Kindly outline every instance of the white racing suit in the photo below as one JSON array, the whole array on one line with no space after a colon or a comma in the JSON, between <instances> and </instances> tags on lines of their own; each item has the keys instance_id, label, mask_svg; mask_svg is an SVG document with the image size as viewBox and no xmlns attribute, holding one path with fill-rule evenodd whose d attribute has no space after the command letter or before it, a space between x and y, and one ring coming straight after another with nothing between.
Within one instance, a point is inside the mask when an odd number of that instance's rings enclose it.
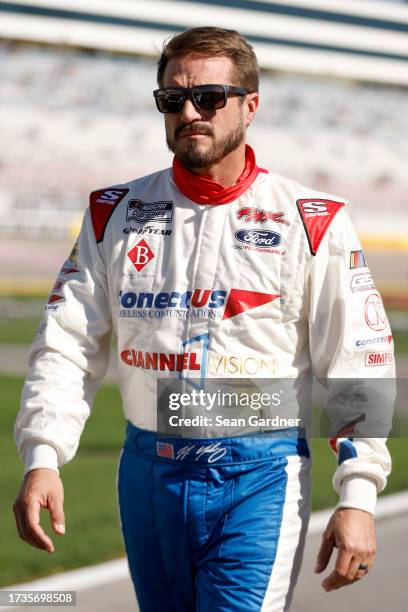
<instances>
[{"instance_id":1,"label":"white racing suit","mask_svg":"<svg viewBox=\"0 0 408 612\"><path fill-rule=\"evenodd\" d=\"M132 575L142 610L158 609L168 596L168 588L159 600L158 582L169 584L175 609L250 610L286 610L301 558L301 550L309 509L309 457L297 445L276 450L273 441L264 456L283 477L274 490L279 501L271 528L275 534L271 550L261 549L263 580L257 573L252 591L241 544L239 538L232 546L226 517L234 516L234 503L211 523L212 535L218 534L211 545L197 529L190 590L184 573L181 586L173 575L159 576L172 564L167 558L154 571L156 577L149 591L149 572L139 571L158 543L148 539L139 551L131 543L142 538L131 530L141 522L147 532L148 519L136 508L153 476L148 472L144 481L132 482L132 472L142 472L131 461L152 462L164 471L152 497L174 491L165 487L169 467L180 470L179 457L205 473L207 503L215 462L209 468L214 452L201 449L209 440L198 443L192 453L180 452L180 442L156 439L156 386L157 377L300 378L312 373L320 379L394 377L392 338L380 297L376 291L358 239L346 212L347 201L313 190L257 167L252 150L247 146L246 171L233 189L215 192L210 181L192 176L175 162L174 167L124 184L92 192L77 244L58 276L31 350L29 371L15 428L17 444L28 471L40 467L57 469L73 458L96 391L106 373L113 329L117 342L119 384L129 431L118 479L122 522ZM374 513L376 494L384 488L391 460L383 438L360 438L340 433L331 442L339 462L332 482L340 495L339 506L357 508ZM233 449L220 460L220 471L255 458L241 447ZM256 493L242 505L248 526L258 502ZM173 515L170 523L161 525L168 535L184 519ZM239 548L241 562L222 570ZM254 522L252 545L265 528ZM173 545L169 543L169 558L178 567ZM221 544L217 526L221 520L225 539ZM178 472L180 492L187 476ZM174 505L169 498L164 509ZM260 479L253 471L250 480ZM259 503L273 504L271 498ZM224 472L223 482L231 483ZM216 595L210 585L217 584Z\"/></svg>"}]
</instances>

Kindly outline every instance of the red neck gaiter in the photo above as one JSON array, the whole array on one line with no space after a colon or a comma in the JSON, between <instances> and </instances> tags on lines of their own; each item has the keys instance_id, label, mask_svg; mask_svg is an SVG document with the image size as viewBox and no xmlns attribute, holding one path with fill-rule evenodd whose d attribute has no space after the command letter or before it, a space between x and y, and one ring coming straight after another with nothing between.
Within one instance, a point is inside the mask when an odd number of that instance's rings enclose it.
<instances>
[{"instance_id":1,"label":"red neck gaiter","mask_svg":"<svg viewBox=\"0 0 408 612\"><path fill-rule=\"evenodd\" d=\"M179 189L186 197L195 202L201 204L216 205L229 203L236 199L249 188L256 178L259 172L268 172L256 165L255 155L253 149L248 145L245 146L245 166L244 170L236 183L228 187L224 187L218 183L207 178L198 176L190 172L175 158L173 161L173 176L176 184Z\"/></svg>"}]
</instances>

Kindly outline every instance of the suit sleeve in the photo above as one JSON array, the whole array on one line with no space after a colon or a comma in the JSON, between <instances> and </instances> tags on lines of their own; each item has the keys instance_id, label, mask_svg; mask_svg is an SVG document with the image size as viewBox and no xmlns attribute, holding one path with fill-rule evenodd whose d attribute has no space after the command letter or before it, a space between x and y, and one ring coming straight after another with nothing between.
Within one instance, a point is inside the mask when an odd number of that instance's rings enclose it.
<instances>
[{"instance_id":1,"label":"suit sleeve","mask_svg":"<svg viewBox=\"0 0 408 612\"><path fill-rule=\"evenodd\" d=\"M354 507L374 514L377 494L384 489L387 477L391 470L391 460L386 444L386 437L390 431L395 387L395 371L391 330L385 313L380 295L376 290L355 230L345 211L341 209L336 215L315 256L311 258L309 284L309 346L314 374L328 389L326 407L332 427L330 444L336 455L338 465L333 478L333 486L340 495L339 507Z\"/></svg>"},{"instance_id":2,"label":"suit sleeve","mask_svg":"<svg viewBox=\"0 0 408 612\"><path fill-rule=\"evenodd\" d=\"M42 321L36 334L29 356L29 369L22 394L21 407L15 423L15 437L18 449L25 463L25 472L41 467L57 470L74 456L86 421L90 413L95 394L106 372L110 354L111 319L108 295L106 271L99 246L96 242L89 209L85 214L79 238L68 260L64 263L47 303Z\"/></svg>"}]
</instances>

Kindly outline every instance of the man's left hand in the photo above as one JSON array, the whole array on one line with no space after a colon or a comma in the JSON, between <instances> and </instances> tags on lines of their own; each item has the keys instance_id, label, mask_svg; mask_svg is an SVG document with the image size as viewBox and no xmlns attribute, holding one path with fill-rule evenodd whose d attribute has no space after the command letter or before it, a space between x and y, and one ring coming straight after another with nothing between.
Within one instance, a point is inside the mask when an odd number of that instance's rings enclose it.
<instances>
[{"instance_id":1,"label":"man's left hand","mask_svg":"<svg viewBox=\"0 0 408 612\"><path fill-rule=\"evenodd\" d=\"M374 516L367 512L352 508L340 508L333 513L323 534L321 547L318 554L315 572L320 574L327 566L335 546L338 550L336 564L334 569L329 576L325 578L321 584L327 592L353 583L361 579L373 566L376 550L376 542ZM360 569L360 564L366 564L368 569Z\"/></svg>"}]
</instances>

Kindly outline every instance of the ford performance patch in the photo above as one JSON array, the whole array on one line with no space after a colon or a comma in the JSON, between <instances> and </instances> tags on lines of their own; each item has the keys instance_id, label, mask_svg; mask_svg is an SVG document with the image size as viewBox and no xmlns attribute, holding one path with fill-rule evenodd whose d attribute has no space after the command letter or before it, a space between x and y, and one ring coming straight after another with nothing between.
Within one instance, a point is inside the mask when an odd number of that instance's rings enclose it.
<instances>
[{"instance_id":1,"label":"ford performance patch","mask_svg":"<svg viewBox=\"0 0 408 612\"><path fill-rule=\"evenodd\" d=\"M240 229L235 234L235 238L242 243L247 244L252 246L265 247L274 247L280 245L282 241L282 236L278 233L270 230L248 229Z\"/></svg>"}]
</instances>

